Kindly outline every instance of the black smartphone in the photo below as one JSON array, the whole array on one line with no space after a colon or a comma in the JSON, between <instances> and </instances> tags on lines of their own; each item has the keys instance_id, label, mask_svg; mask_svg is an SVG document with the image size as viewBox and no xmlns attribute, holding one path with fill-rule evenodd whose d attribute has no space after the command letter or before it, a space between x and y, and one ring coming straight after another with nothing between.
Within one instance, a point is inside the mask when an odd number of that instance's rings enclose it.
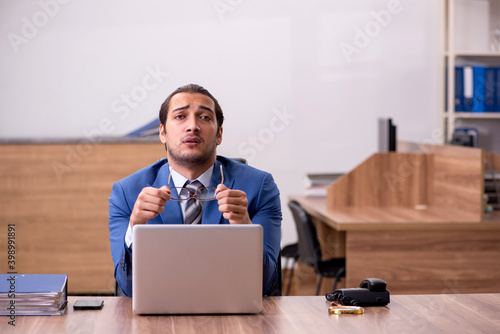
<instances>
[{"instance_id":1,"label":"black smartphone","mask_svg":"<svg viewBox=\"0 0 500 334\"><path fill-rule=\"evenodd\" d=\"M75 310L99 310L103 308L104 301L102 300L76 300L73 306L74 311Z\"/></svg>"}]
</instances>

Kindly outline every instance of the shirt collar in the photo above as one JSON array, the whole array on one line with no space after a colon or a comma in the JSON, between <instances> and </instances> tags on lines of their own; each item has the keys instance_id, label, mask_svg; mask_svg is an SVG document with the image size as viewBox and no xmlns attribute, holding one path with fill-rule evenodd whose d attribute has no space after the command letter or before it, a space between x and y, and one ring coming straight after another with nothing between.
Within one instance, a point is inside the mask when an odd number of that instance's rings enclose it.
<instances>
[{"instance_id":1,"label":"shirt collar","mask_svg":"<svg viewBox=\"0 0 500 334\"><path fill-rule=\"evenodd\" d=\"M196 179L195 180L191 180L189 181L193 181L197 180L201 182L204 187L209 187L210 183L212 177L214 166L211 166L201 175ZM183 187L188 179L182 175L180 174L170 167L172 181L173 181L175 187Z\"/></svg>"}]
</instances>

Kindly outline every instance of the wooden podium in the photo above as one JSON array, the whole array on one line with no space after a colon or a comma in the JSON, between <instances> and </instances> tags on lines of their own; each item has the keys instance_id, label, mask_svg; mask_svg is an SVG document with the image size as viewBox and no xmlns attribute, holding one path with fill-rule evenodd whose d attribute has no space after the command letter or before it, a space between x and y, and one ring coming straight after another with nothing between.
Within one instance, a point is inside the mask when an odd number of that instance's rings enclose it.
<instances>
[{"instance_id":1,"label":"wooden podium","mask_svg":"<svg viewBox=\"0 0 500 334\"><path fill-rule=\"evenodd\" d=\"M483 202L485 157L487 156L494 168L500 169L500 156L496 154L486 154L480 149L455 146L422 145L400 142L397 152L374 154L351 171L334 182L328 189L326 198L310 198L302 196L292 196L318 221L330 229L323 227L318 231L325 256L345 256L347 262L345 287L357 287L364 278L377 277L386 280L390 291L397 294L500 292L500 215L497 211L484 215ZM337 252L331 246L331 240L336 240ZM346 242L340 248L338 240L343 237Z\"/></svg>"}]
</instances>

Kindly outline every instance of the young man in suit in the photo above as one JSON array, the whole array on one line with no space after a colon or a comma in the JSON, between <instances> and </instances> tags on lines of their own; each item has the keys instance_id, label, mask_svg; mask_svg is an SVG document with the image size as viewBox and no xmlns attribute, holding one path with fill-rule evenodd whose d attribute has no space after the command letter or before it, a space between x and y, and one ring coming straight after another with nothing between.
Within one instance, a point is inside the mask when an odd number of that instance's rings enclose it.
<instances>
[{"instance_id":1,"label":"young man in suit","mask_svg":"<svg viewBox=\"0 0 500 334\"><path fill-rule=\"evenodd\" d=\"M179 88L169 95L161 107L159 115L161 124L159 136L167 151L167 157L115 183L109 201L109 224L111 251L115 269L115 277L122 292L128 296L132 296L132 242L133 226L140 224L181 224L185 223L218 224L261 224L264 230L263 275L263 295L269 295L278 289L278 256L280 248L281 226L282 217L279 190L270 174L216 154L216 147L222 143L223 124L224 117L218 101L205 89L197 85L191 84ZM185 201L173 201L178 192L173 187L191 187L186 183L200 181L199 187L217 187L216 193L205 195L216 197L213 201L201 201L193 207ZM171 251L167 244L165 251Z\"/></svg>"}]
</instances>

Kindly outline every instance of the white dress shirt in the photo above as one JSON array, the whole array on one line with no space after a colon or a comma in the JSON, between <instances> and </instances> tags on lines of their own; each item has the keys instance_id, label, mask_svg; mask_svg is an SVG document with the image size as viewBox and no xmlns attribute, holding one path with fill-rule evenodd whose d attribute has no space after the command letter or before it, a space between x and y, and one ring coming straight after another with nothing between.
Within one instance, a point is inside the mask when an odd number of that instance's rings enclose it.
<instances>
[{"instance_id":1,"label":"white dress shirt","mask_svg":"<svg viewBox=\"0 0 500 334\"><path fill-rule=\"evenodd\" d=\"M212 177L214 166L212 166L196 179L188 181L193 181L197 180L202 183L204 187L210 187L210 181ZM170 167L171 176L173 183L175 187L183 187L188 179L177 172ZM133 236L133 229L129 223L127 231L125 237L125 242L127 247L131 248L132 244ZM183 200L184 201L180 201L181 209L184 218L185 209L187 201ZM204 206L205 201L201 201L202 206Z\"/></svg>"}]
</instances>

